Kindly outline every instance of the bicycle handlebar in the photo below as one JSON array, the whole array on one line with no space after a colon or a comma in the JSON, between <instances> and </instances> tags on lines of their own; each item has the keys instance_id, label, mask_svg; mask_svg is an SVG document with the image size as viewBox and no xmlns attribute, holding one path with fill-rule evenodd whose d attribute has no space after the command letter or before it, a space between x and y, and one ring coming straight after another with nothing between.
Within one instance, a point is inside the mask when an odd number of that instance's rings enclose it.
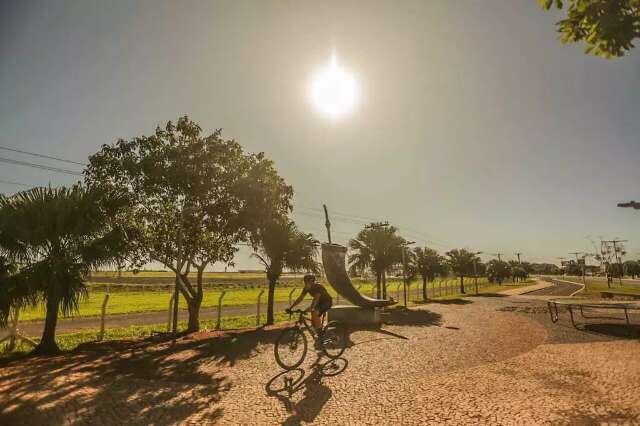
<instances>
[{"instance_id":1,"label":"bicycle handlebar","mask_svg":"<svg viewBox=\"0 0 640 426\"><path fill-rule=\"evenodd\" d=\"M308 311L300 309L296 309L292 310L290 309L286 309L285 312L293 314L296 313L304 314L309 312Z\"/></svg>"}]
</instances>

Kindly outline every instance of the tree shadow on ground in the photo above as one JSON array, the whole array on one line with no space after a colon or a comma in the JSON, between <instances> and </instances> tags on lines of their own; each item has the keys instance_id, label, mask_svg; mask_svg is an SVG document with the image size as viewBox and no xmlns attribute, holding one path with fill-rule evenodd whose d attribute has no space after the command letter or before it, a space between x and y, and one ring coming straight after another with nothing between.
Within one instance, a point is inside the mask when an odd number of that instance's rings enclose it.
<instances>
[{"instance_id":1,"label":"tree shadow on ground","mask_svg":"<svg viewBox=\"0 0 640 426\"><path fill-rule=\"evenodd\" d=\"M331 389L322 382L323 377L335 376L345 371L349 362L344 358L331 359L321 364L319 356L311 368L311 372L307 375L304 369L298 368L294 370L281 372L272 378L265 387L267 395L274 397L281 401L290 416L281 424L286 425L298 425L313 422L320 413L325 404L331 399L332 393ZM293 401L294 396L302 394L302 398L296 402Z\"/></svg>"},{"instance_id":2,"label":"tree shadow on ground","mask_svg":"<svg viewBox=\"0 0 640 426\"><path fill-rule=\"evenodd\" d=\"M49 424L95 422L160 425L181 423L197 413L199 423L215 422L223 414L216 404L233 385L224 371L239 360L252 357L265 344L273 343L281 330L275 327L241 332L215 333L198 333L176 337L168 336L157 336L139 340L116 341L87 345L70 352L51 357L28 357L10 358L0 361L0 416L5 424Z\"/></svg>"},{"instance_id":3,"label":"tree shadow on ground","mask_svg":"<svg viewBox=\"0 0 640 426\"><path fill-rule=\"evenodd\" d=\"M589 332L605 335L613 337L631 339L640 339L640 325L632 324L629 325L625 324L600 323L598 324L585 324L580 327L582 329Z\"/></svg>"},{"instance_id":4,"label":"tree shadow on ground","mask_svg":"<svg viewBox=\"0 0 640 426\"><path fill-rule=\"evenodd\" d=\"M412 302L418 305L433 304L446 305L465 305L473 303L473 301L466 299L458 298L453 299L439 299L417 300ZM467 295L463 297L468 297Z\"/></svg>"},{"instance_id":5,"label":"tree shadow on ground","mask_svg":"<svg viewBox=\"0 0 640 426\"><path fill-rule=\"evenodd\" d=\"M383 324L390 325L413 326L420 326L424 327L441 325L442 321L442 316L441 314L424 309L406 309L403 307L393 307L381 311L381 320Z\"/></svg>"}]
</instances>

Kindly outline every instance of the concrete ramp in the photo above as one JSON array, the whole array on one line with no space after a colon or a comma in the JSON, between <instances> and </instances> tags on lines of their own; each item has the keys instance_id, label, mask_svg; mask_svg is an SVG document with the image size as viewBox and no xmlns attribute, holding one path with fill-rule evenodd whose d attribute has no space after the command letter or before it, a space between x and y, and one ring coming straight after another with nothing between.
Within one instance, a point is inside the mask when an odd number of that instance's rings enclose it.
<instances>
[{"instance_id":1,"label":"concrete ramp","mask_svg":"<svg viewBox=\"0 0 640 426\"><path fill-rule=\"evenodd\" d=\"M372 308L389 306L397 303L396 301L370 298L359 293L352 283L347 273L345 259L347 248L337 244L330 244L326 243L321 246L322 252L322 260L326 278L329 283L339 295L353 304L365 308Z\"/></svg>"}]
</instances>

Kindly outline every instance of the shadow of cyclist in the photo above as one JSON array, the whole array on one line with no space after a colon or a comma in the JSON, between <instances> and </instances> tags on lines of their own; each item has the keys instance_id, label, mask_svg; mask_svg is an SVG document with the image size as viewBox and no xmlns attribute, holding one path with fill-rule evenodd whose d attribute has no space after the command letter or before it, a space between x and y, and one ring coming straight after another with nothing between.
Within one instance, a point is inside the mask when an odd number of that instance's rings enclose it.
<instances>
[{"instance_id":1,"label":"shadow of cyclist","mask_svg":"<svg viewBox=\"0 0 640 426\"><path fill-rule=\"evenodd\" d=\"M304 422L311 422L315 419L332 395L331 389L322 382L323 377L335 376L342 373L348 367L348 361L344 358L333 359L320 363L320 357L317 358L309 375L305 376L305 371L300 368L294 370L282 372L272 378L266 385L267 394L277 398L282 402L290 416L284 421L282 425L298 425ZM302 399L294 403L292 397L302 391Z\"/></svg>"}]
</instances>

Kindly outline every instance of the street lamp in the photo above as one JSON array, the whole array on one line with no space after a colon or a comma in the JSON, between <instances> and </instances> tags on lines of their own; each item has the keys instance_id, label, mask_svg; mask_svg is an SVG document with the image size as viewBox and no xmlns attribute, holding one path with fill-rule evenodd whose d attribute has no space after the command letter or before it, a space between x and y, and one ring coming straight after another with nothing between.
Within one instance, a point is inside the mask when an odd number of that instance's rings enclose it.
<instances>
[{"instance_id":1,"label":"street lamp","mask_svg":"<svg viewBox=\"0 0 640 426\"><path fill-rule=\"evenodd\" d=\"M475 253L474 254L473 262L474 272L474 276L476 295L478 295L479 294L478 287L477 265L478 254L479 255L483 253L480 251Z\"/></svg>"},{"instance_id":2,"label":"street lamp","mask_svg":"<svg viewBox=\"0 0 640 426\"><path fill-rule=\"evenodd\" d=\"M407 307L407 280L406 271L407 267L405 251L407 246L415 243L415 241L404 241L402 244L402 252L403 274L403 290L404 304L405 310Z\"/></svg>"}]
</instances>

